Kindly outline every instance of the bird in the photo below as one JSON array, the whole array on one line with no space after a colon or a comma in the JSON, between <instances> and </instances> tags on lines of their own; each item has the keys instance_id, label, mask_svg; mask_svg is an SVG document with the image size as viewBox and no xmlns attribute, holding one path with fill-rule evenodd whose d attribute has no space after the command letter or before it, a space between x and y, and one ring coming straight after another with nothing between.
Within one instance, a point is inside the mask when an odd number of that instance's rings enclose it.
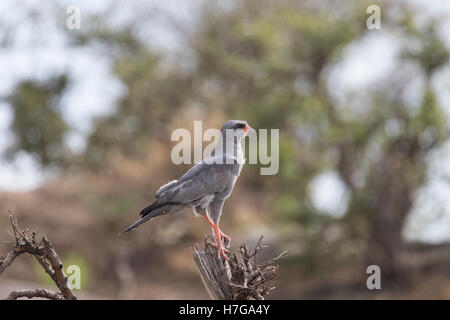
<instances>
[{"instance_id":1,"label":"bird","mask_svg":"<svg viewBox=\"0 0 450 320\"><path fill-rule=\"evenodd\" d=\"M184 208L192 208L195 216L200 216L206 219L215 234L215 243L210 244L217 248L217 256L220 261L221 255L225 260L229 260L226 254L231 243L231 238L220 230L219 223L225 201L231 194L245 161L241 145L241 141L248 133L251 128L246 120L227 120L220 130L220 136L217 143L209 156L196 164L177 180L173 180L160 187L155 194L155 201L140 211L140 218L122 232L128 232L155 217L180 211Z\"/></svg>"}]
</instances>

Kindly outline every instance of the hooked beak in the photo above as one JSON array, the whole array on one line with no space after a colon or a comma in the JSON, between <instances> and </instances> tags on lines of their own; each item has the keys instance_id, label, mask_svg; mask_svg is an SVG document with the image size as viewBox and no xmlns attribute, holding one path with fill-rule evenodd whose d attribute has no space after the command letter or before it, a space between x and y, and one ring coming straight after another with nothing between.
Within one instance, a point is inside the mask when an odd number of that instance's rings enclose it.
<instances>
[{"instance_id":1,"label":"hooked beak","mask_svg":"<svg viewBox=\"0 0 450 320\"><path fill-rule=\"evenodd\" d=\"M245 128L242 130L246 133L252 128L247 124Z\"/></svg>"}]
</instances>

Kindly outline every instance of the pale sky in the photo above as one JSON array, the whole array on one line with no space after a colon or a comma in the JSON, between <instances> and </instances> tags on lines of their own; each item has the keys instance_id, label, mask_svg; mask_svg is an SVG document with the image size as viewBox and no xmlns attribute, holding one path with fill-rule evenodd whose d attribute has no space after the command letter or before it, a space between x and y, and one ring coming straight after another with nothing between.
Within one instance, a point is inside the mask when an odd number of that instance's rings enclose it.
<instances>
[{"instance_id":1,"label":"pale sky","mask_svg":"<svg viewBox=\"0 0 450 320\"><path fill-rule=\"evenodd\" d=\"M58 29L52 16L56 7L49 1L27 0L18 5L16 0L1 0L0 5L0 27L17 25L17 21L22 22L16 30L13 47L0 50L0 73L2 77L0 84L0 96L7 95L17 82L24 78L44 78L50 74L67 70L76 81L64 97L65 118L74 129L67 139L67 143L74 151L82 150L85 144L85 137L90 131L92 118L112 111L116 100L127 90L111 73L108 60L93 51L68 48L64 35ZM450 175L450 160L450 149L450 143L431 157L430 182L418 195L415 208L407 227L406 237L432 242L450 240L450 186L443 176ZM337 97L348 90L363 90L392 70L397 49L396 40L387 30L381 29L362 41L351 46L346 53L346 59L335 68L329 80ZM169 14L188 27L192 27L201 0L179 0L157 1L132 0L120 2L119 6L108 18L115 24L120 24L132 19L134 13L144 7L150 8L149 26L142 35L154 47L169 54L180 49L177 37L164 20L164 14ZM39 187L54 174L42 171L29 155L22 153L13 164L0 159L0 189L12 191L24 191ZM347 205L346 191L336 172L330 171L322 174L312 181L310 189L313 204L326 214L341 216ZM423 14L437 17L450 14L450 1L432 0L410 0ZM0 155L13 138L9 130L12 119L10 105L0 103ZM60 7L64 8L71 4L79 5L82 14L102 13L110 7L111 0L100 1L78 0L67 1L59 0ZM450 117L450 73L447 69L435 83L442 101ZM33 22L27 22L27 7L43 14L43 19ZM442 30L450 48L450 18ZM374 4L383 4L382 0L374 0ZM61 18L66 17L62 11Z\"/></svg>"}]
</instances>

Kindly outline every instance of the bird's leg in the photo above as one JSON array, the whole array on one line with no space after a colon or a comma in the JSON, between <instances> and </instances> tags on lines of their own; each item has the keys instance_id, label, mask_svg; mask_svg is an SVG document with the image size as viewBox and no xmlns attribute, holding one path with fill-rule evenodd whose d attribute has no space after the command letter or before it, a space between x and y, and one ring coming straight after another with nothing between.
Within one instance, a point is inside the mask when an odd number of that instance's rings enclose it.
<instances>
[{"instance_id":1,"label":"bird's leg","mask_svg":"<svg viewBox=\"0 0 450 320\"><path fill-rule=\"evenodd\" d=\"M207 220L207 221L214 230L215 230L215 225L213 221L212 221L202 209L198 208L196 208L197 213L198 213ZM225 246L225 248L229 248L231 245L231 238L220 230L219 228L218 230L220 236L224 238ZM217 227L218 229L218 226Z\"/></svg>"},{"instance_id":2,"label":"bird's leg","mask_svg":"<svg viewBox=\"0 0 450 320\"><path fill-rule=\"evenodd\" d=\"M231 244L231 238L220 230L217 223L217 226L218 232L222 240L223 237L223 241L226 249L230 248ZM211 225L215 231L215 227L213 223L212 225Z\"/></svg>"},{"instance_id":3,"label":"bird's leg","mask_svg":"<svg viewBox=\"0 0 450 320\"><path fill-rule=\"evenodd\" d=\"M211 243L211 245L217 248L218 256L219 261L220 259L221 254L223 256L225 260L229 261L229 259L226 255L226 253L229 253L229 250L228 250L223 247L222 240L222 233L219 228L218 224L214 224L213 227L216 237L216 244Z\"/></svg>"}]
</instances>

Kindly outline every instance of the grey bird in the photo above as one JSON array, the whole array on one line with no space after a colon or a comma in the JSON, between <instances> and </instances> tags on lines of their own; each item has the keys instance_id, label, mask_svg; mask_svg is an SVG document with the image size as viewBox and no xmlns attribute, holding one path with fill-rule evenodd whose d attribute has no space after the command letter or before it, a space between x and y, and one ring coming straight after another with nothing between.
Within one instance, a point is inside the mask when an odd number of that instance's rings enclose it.
<instances>
[{"instance_id":1,"label":"grey bird","mask_svg":"<svg viewBox=\"0 0 450 320\"><path fill-rule=\"evenodd\" d=\"M221 255L227 260L228 250L223 246L222 239L227 243L226 248L230 246L231 238L222 232L218 226L225 200L229 197L240 174L245 161L241 145L241 140L251 128L246 121L238 120L227 120L221 129L221 136L210 156L195 165L180 178L161 186L155 195L156 201L145 208L140 213L141 218L123 231L128 232L154 217L175 212L187 207L193 208L195 215L204 217L210 225L215 233L216 241L214 245L217 249L219 260Z\"/></svg>"}]
</instances>

